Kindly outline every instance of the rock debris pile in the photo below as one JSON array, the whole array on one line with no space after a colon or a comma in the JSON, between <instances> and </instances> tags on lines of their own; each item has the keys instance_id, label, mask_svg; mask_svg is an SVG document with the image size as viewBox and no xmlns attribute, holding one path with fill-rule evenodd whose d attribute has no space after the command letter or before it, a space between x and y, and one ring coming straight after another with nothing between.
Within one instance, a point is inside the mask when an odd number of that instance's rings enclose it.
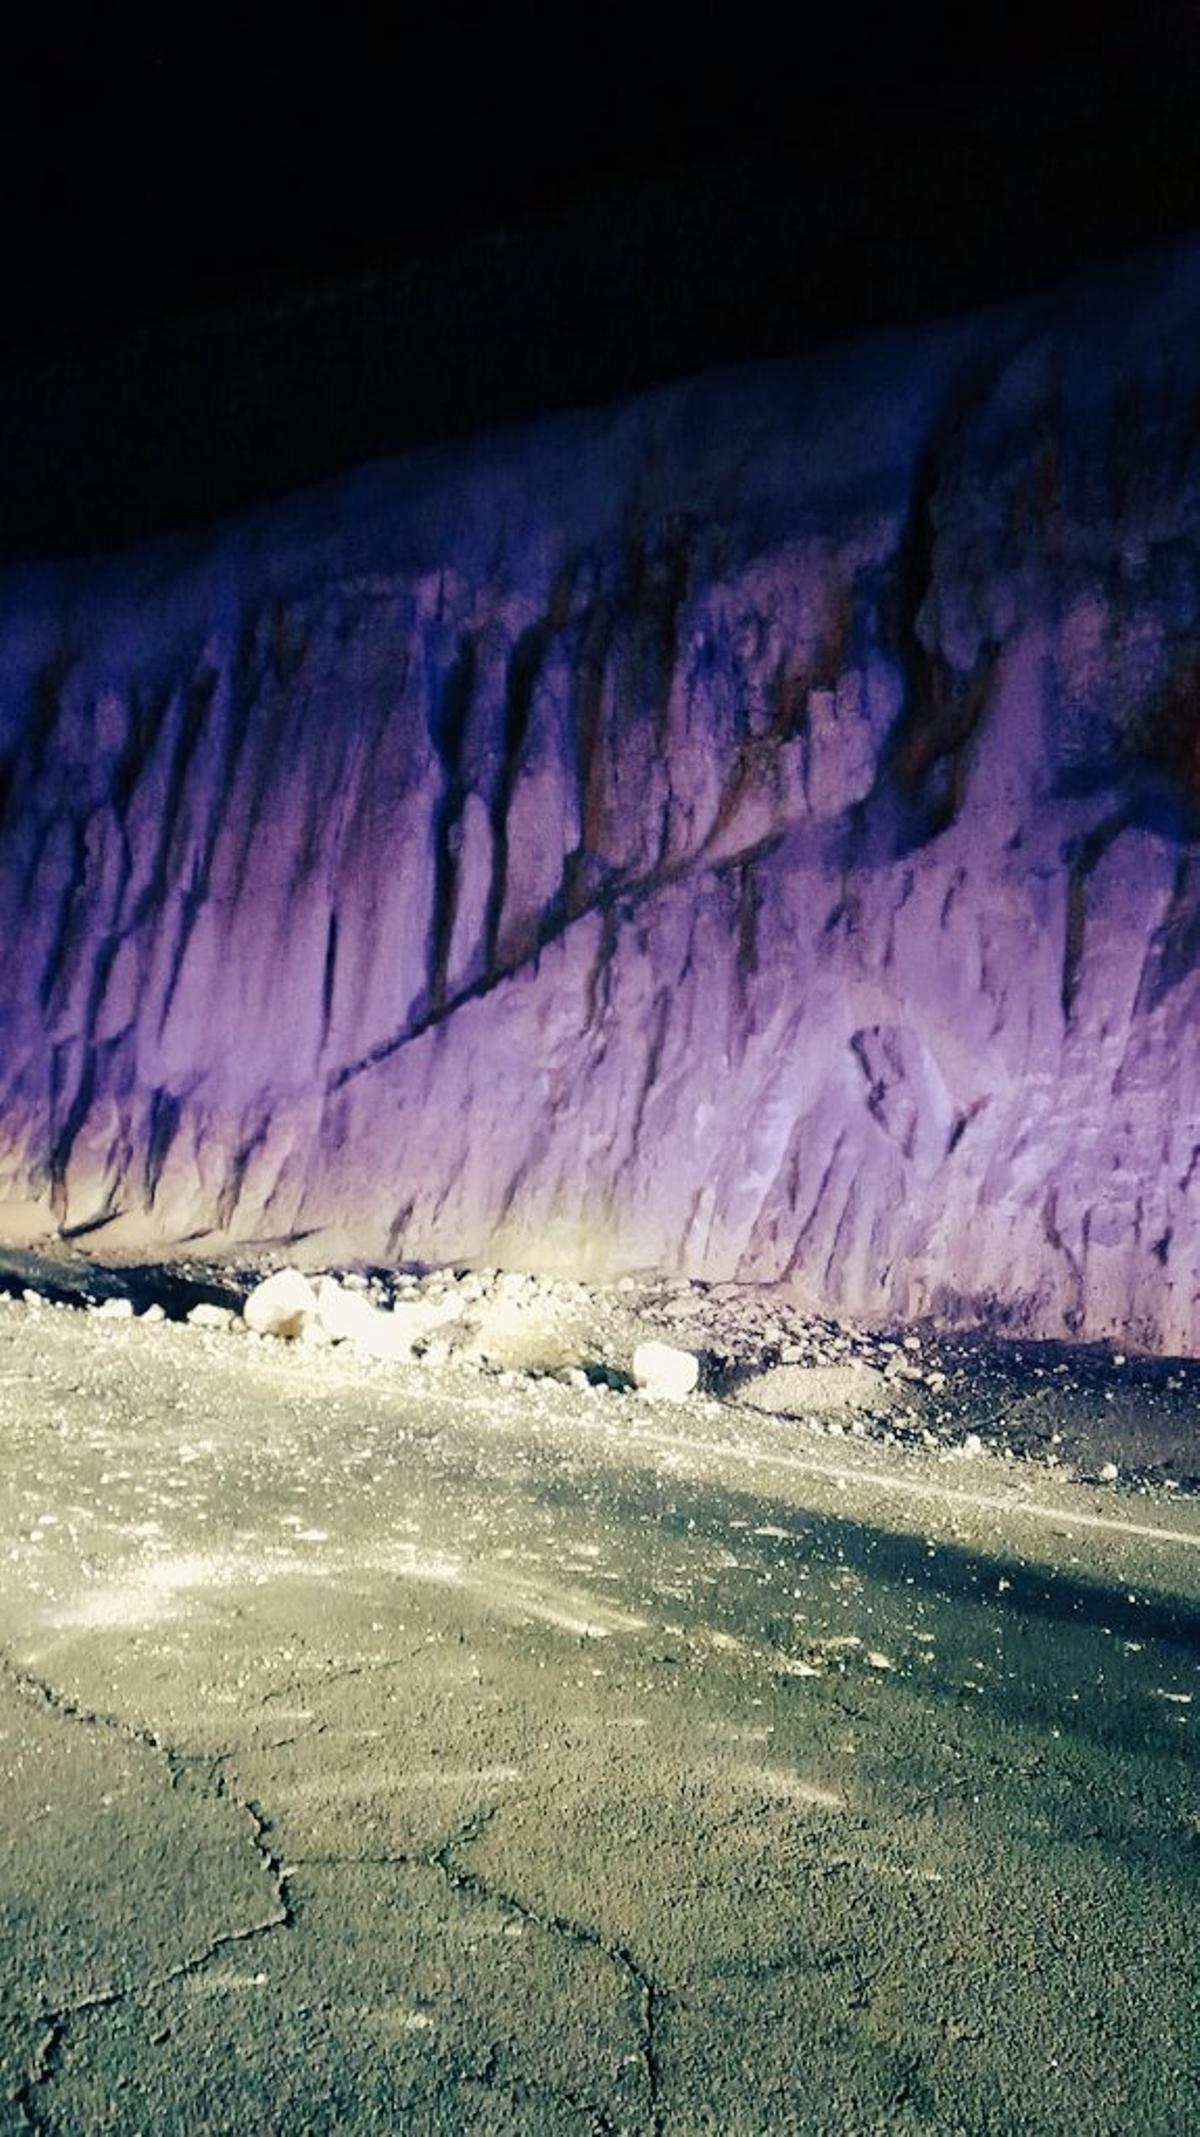
<instances>
[{"instance_id":1,"label":"rock debris pile","mask_svg":"<svg viewBox=\"0 0 1200 2137\"><path fill-rule=\"evenodd\" d=\"M354 1370L417 1373L432 1390L482 1376L500 1390L556 1386L589 1402L617 1396L654 1404L719 1406L747 1430L886 1441L949 1457L1033 1458L1098 1483L1200 1487L1194 1424L1200 1407L1200 1361L1138 1358L1107 1348L1020 1343L922 1330L893 1333L803 1312L768 1289L677 1278L594 1285L511 1270L450 1268L401 1271L354 1269L318 1272L194 1263L150 1272L61 1264L40 1289L12 1282L0 1300L45 1314L55 1305L83 1306L99 1324L181 1324L209 1340L235 1339L345 1362Z\"/></svg>"}]
</instances>

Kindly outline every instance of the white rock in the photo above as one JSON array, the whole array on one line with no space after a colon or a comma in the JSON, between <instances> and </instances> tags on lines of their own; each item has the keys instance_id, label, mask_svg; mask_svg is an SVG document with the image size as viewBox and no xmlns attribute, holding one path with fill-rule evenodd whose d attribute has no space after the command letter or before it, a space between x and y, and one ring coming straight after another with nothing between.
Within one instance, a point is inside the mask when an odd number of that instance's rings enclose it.
<instances>
[{"instance_id":1,"label":"white rock","mask_svg":"<svg viewBox=\"0 0 1200 2137\"><path fill-rule=\"evenodd\" d=\"M683 1401L696 1389L699 1377L699 1360L693 1353L658 1341L650 1341L638 1345L633 1353L632 1367L634 1381L639 1390L652 1398L673 1401Z\"/></svg>"},{"instance_id":2,"label":"white rock","mask_svg":"<svg viewBox=\"0 0 1200 2137\"><path fill-rule=\"evenodd\" d=\"M1116 1482L1119 1478L1120 1472L1117 1464L1110 1461L1103 1464L1098 1472L1099 1480L1103 1482Z\"/></svg>"},{"instance_id":3,"label":"white rock","mask_svg":"<svg viewBox=\"0 0 1200 2137\"><path fill-rule=\"evenodd\" d=\"M442 1294L435 1300L425 1301L424 1310L431 1326L445 1326L464 1317L467 1307L467 1301L459 1290L455 1289Z\"/></svg>"},{"instance_id":4,"label":"white rock","mask_svg":"<svg viewBox=\"0 0 1200 2137\"><path fill-rule=\"evenodd\" d=\"M132 1302L128 1297L108 1297L94 1309L95 1317L110 1320L123 1320L133 1318L134 1310Z\"/></svg>"},{"instance_id":5,"label":"white rock","mask_svg":"<svg viewBox=\"0 0 1200 2137\"><path fill-rule=\"evenodd\" d=\"M188 1323L195 1327L222 1330L227 1330L234 1316L232 1309L208 1302L200 1302L191 1308L186 1317Z\"/></svg>"},{"instance_id":6,"label":"white rock","mask_svg":"<svg viewBox=\"0 0 1200 2137\"><path fill-rule=\"evenodd\" d=\"M413 1358L415 1345L424 1338L430 1325L428 1315L420 1307L398 1302L390 1311L384 1308L374 1308L371 1322L363 1325L355 1340L357 1346L378 1357L406 1363Z\"/></svg>"},{"instance_id":7,"label":"white rock","mask_svg":"<svg viewBox=\"0 0 1200 2137\"><path fill-rule=\"evenodd\" d=\"M159 1302L154 1301L147 1306L139 1317L142 1322L149 1323L156 1323L165 1320L165 1310Z\"/></svg>"},{"instance_id":8,"label":"white rock","mask_svg":"<svg viewBox=\"0 0 1200 2137\"><path fill-rule=\"evenodd\" d=\"M301 1335L308 1317L318 1315L317 1295L308 1280L297 1269L289 1268L278 1272L257 1285L247 1297L243 1309L246 1326L255 1334L295 1339Z\"/></svg>"},{"instance_id":9,"label":"white rock","mask_svg":"<svg viewBox=\"0 0 1200 2137\"><path fill-rule=\"evenodd\" d=\"M375 1305L362 1292L345 1290L333 1277L321 1277L317 1291L317 1315L323 1335L331 1342L348 1344L365 1355L400 1362L410 1362L415 1341L424 1336L434 1323L434 1316L426 1309L402 1303L391 1311Z\"/></svg>"},{"instance_id":10,"label":"white rock","mask_svg":"<svg viewBox=\"0 0 1200 2137\"><path fill-rule=\"evenodd\" d=\"M377 1311L359 1287L352 1288L327 1274L319 1278L316 1288L317 1315L328 1339L333 1342L354 1341L359 1332L369 1326Z\"/></svg>"},{"instance_id":11,"label":"white rock","mask_svg":"<svg viewBox=\"0 0 1200 2137\"><path fill-rule=\"evenodd\" d=\"M458 1291L430 1299L402 1299L390 1310L374 1305L361 1291L349 1289L328 1274L319 1279L316 1294L319 1324L328 1341L347 1342L373 1356L408 1359L417 1345L426 1343L434 1331L461 1317L466 1305Z\"/></svg>"}]
</instances>

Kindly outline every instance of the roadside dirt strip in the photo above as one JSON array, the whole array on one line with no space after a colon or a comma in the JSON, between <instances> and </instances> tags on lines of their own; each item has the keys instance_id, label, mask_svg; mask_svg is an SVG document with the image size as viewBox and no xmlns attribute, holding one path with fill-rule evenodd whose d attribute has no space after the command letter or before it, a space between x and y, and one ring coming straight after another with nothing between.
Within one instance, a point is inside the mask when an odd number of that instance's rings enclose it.
<instances>
[{"instance_id":1,"label":"roadside dirt strip","mask_svg":"<svg viewBox=\"0 0 1200 2137\"><path fill-rule=\"evenodd\" d=\"M1200 1704L1200 1501L1176 1491L1101 1491L996 1455L828 1437L700 1395L673 1406L598 1387L392 1366L177 1326L17 1311L0 1318L0 2129L67 2137L354 2132L719 2134L912 2132L1172 2137L1200 2121L1196 1731Z\"/></svg>"}]
</instances>

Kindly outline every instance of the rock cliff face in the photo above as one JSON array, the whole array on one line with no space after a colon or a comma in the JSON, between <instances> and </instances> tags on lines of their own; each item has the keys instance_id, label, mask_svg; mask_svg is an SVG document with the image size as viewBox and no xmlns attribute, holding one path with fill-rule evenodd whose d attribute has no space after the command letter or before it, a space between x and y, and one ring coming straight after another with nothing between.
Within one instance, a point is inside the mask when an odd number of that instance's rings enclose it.
<instances>
[{"instance_id":1,"label":"rock cliff face","mask_svg":"<svg viewBox=\"0 0 1200 2137\"><path fill-rule=\"evenodd\" d=\"M9 1236L50 1224L95 1243L308 1240L314 1255L506 1261L595 1273L652 1266L718 1278L786 1280L800 1296L852 1313L996 1315L1013 1327L1194 1350L1200 1342L1200 253L1184 250L1030 306L796 365L700 380L634 403L369 471L214 534L96 566L10 574L0 585L3 785L0 1124Z\"/></svg>"}]
</instances>

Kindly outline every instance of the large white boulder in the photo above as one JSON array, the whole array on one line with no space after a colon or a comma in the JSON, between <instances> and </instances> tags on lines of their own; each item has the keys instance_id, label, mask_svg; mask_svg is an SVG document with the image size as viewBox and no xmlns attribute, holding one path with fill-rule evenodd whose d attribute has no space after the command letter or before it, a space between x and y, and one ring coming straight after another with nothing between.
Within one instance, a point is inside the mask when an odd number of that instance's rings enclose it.
<instances>
[{"instance_id":1,"label":"large white boulder","mask_svg":"<svg viewBox=\"0 0 1200 2137\"><path fill-rule=\"evenodd\" d=\"M426 1343L434 1331L462 1314L464 1303L453 1294L437 1299L400 1300L389 1310L376 1306L361 1292L344 1286L331 1276L323 1276L317 1285L316 1300L322 1331L331 1342L346 1342L369 1355L404 1362L411 1359L417 1346Z\"/></svg>"},{"instance_id":2,"label":"large white boulder","mask_svg":"<svg viewBox=\"0 0 1200 2137\"><path fill-rule=\"evenodd\" d=\"M366 1355L407 1363L412 1357L417 1331L404 1316L375 1306L362 1292L344 1287L331 1277L323 1276L317 1286L317 1308L323 1332L331 1342L349 1344Z\"/></svg>"},{"instance_id":3,"label":"large white boulder","mask_svg":"<svg viewBox=\"0 0 1200 2137\"><path fill-rule=\"evenodd\" d=\"M369 1329L378 1315L378 1311L361 1291L344 1287L332 1276L322 1275L316 1286L317 1310L324 1333L330 1342L352 1342Z\"/></svg>"},{"instance_id":4,"label":"large white boulder","mask_svg":"<svg viewBox=\"0 0 1200 2137\"><path fill-rule=\"evenodd\" d=\"M634 1381L639 1391L655 1400L683 1401L697 1388L699 1377L699 1358L693 1353L659 1341L651 1340L638 1345L633 1353L632 1368Z\"/></svg>"},{"instance_id":5,"label":"large white boulder","mask_svg":"<svg viewBox=\"0 0 1200 2137\"><path fill-rule=\"evenodd\" d=\"M317 1319L318 1311L317 1295L308 1279L299 1270L288 1268L274 1274L256 1286L249 1294L243 1307L243 1316L247 1328L253 1333L291 1339L303 1338L307 1324Z\"/></svg>"}]
</instances>

